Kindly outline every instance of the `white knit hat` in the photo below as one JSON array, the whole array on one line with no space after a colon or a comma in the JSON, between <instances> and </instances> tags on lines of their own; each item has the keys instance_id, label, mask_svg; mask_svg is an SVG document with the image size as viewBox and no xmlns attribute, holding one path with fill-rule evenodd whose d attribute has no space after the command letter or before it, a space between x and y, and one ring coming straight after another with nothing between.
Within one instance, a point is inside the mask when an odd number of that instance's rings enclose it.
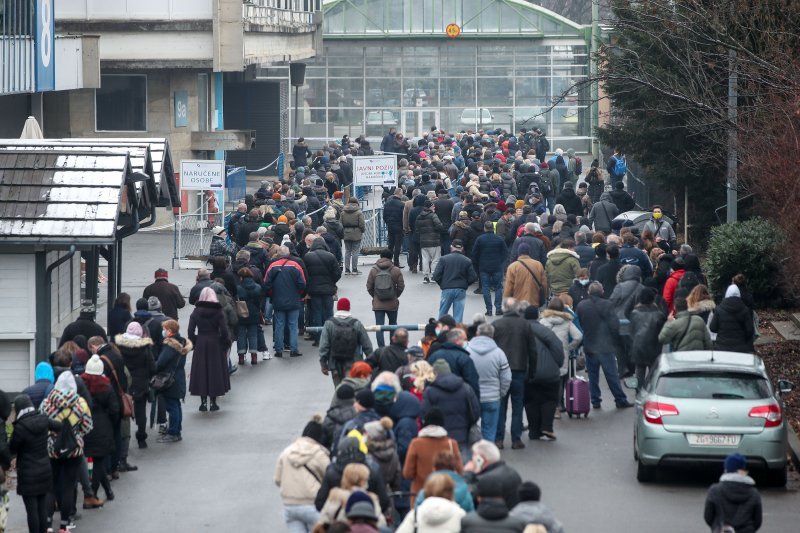
<instances>
[{"instance_id":1,"label":"white knit hat","mask_svg":"<svg viewBox=\"0 0 800 533\"><path fill-rule=\"evenodd\" d=\"M104 370L104 366L100 358L96 353L87 361L85 368L85 373L92 375L103 375Z\"/></svg>"}]
</instances>

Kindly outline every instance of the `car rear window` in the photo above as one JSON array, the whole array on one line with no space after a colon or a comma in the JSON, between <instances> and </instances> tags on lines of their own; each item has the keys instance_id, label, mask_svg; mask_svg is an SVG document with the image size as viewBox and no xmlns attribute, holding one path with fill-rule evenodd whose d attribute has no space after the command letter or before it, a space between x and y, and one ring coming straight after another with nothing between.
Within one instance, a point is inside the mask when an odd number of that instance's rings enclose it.
<instances>
[{"instance_id":1,"label":"car rear window","mask_svg":"<svg viewBox=\"0 0 800 533\"><path fill-rule=\"evenodd\" d=\"M767 398L771 395L765 378L753 374L729 372L706 372L694 371L667 374L660 376L655 388L655 393L662 396L677 398L716 399L760 399Z\"/></svg>"}]
</instances>

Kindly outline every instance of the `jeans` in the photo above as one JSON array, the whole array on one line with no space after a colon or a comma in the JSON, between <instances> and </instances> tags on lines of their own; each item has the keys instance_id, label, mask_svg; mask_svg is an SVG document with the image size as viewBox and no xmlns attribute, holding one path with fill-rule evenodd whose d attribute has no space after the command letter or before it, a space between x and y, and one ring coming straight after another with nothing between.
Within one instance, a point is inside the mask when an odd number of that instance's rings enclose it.
<instances>
[{"instance_id":1,"label":"jeans","mask_svg":"<svg viewBox=\"0 0 800 533\"><path fill-rule=\"evenodd\" d=\"M545 205L549 212L550 213L552 214L555 206L555 197L553 196L548 196L546 197L545 198Z\"/></svg>"},{"instance_id":2,"label":"jeans","mask_svg":"<svg viewBox=\"0 0 800 533\"><path fill-rule=\"evenodd\" d=\"M180 400L176 398L163 397L166 407L167 412L169 415L169 424L167 432L168 434L173 435L180 436L182 429L182 409Z\"/></svg>"},{"instance_id":3,"label":"jeans","mask_svg":"<svg viewBox=\"0 0 800 533\"><path fill-rule=\"evenodd\" d=\"M616 361L613 353L599 354L590 354L586 353L586 367L589 378L590 386L590 394L592 405L600 404L602 400L599 384L599 373L601 366L609 388L617 404L624 403L628 401L626 396L620 384Z\"/></svg>"},{"instance_id":4,"label":"jeans","mask_svg":"<svg viewBox=\"0 0 800 533\"><path fill-rule=\"evenodd\" d=\"M487 312L492 311L492 304L491 291L495 291L495 309L500 312L502 308L503 288L503 271L493 272L485 272L481 271L479 276L483 294L483 297Z\"/></svg>"},{"instance_id":5,"label":"jeans","mask_svg":"<svg viewBox=\"0 0 800 533\"><path fill-rule=\"evenodd\" d=\"M30 533L45 533L47 526L47 494L42 494L33 496L23 496L22 498L26 509L28 529ZM0 506L2 502L0 499Z\"/></svg>"},{"instance_id":6,"label":"jeans","mask_svg":"<svg viewBox=\"0 0 800 533\"><path fill-rule=\"evenodd\" d=\"M309 326L323 326L326 320L327 320L333 316L333 295L312 295L309 301L309 313L310 315ZM322 332L313 333L314 342L318 342Z\"/></svg>"},{"instance_id":7,"label":"jeans","mask_svg":"<svg viewBox=\"0 0 800 533\"><path fill-rule=\"evenodd\" d=\"M289 336L289 344L292 352L298 352L298 325L299 309L290 310L284 311L275 309L274 314L274 344L276 353L284 351L284 328L288 326Z\"/></svg>"},{"instance_id":8,"label":"jeans","mask_svg":"<svg viewBox=\"0 0 800 533\"><path fill-rule=\"evenodd\" d=\"M271 321L273 317L273 315L274 309L270 298L266 298L265 300L264 311L264 316L265 320Z\"/></svg>"},{"instance_id":9,"label":"jeans","mask_svg":"<svg viewBox=\"0 0 800 533\"><path fill-rule=\"evenodd\" d=\"M361 240L357 241L345 241L345 254L344 261L345 269L352 272L357 270L361 244Z\"/></svg>"},{"instance_id":10,"label":"jeans","mask_svg":"<svg viewBox=\"0 0 800 533\"><path fill-rule=\"evenodd\" d=\"M287 531L291 533L310 533L313 529L320 516L314 505L284 505L283 509L284 521L286 521Z\"/></svg>"},{"instance_id":11,"label":"jeans","mask_svg":"<svg viewBox=\"0 0 800 533\"><path fill-rule=\"evenodd\" d=\"M494 400L496 401L485 402L481 402L481 428L482 438L489 441L494 441L497 431L497 427L500 410L500 400Z\"/></svg>"},{"instance_id":12,"label":"jeans","mask_svg":"<svg viewBox=\"0 0 800 533\"><path fill-rule=\"evenodd\" d=\"M452 315L455 321L459 323L463 321L463 315L466 297L466 289L456 288L449 289L442 289L439 312L439 318L447 313L452 304Z\"/></svg>"},{"instance_id":13,"label":"jeans","mask_svg":"<svg viewBox=\"0 0 800 533\"><path fill-rule=\"evenodd\" d=\"M258 342L258 324L242 324L240 323L238 327L238 332L237 353L242 355L248 352L255 353L257 352Z\"/></svg>"},{"instance_id":14,"label":"jeans","mask_svg":"<svg viewBox=\"0 0 800 533\"><path fill-rule=\"evenodd\" d=\"M512 442L521 440L523 422L524 394L526 375L526 371L512 370L512 379L510 389L505 398L501 399L500 404L500 412L495 441L504 441L506 419L507 417L508 401L510 397L512 410L511 423L511 434Z\"/></svg>"},{"instance_id":15,"label":"jeans","mask_svg":"<svg viewBox=\"0 0 800 533\"><path fill-rule=\"evenodd\" d=\"M389 325L397 325L397 319L398 311L385 311L375 310L374 312L376 325L383 325L385 322L385 318L388 317L388 321ZM376 331L376 338L378 347L382 347L385 345L384 336L384 332L380 331Z\"/></svg>"},{"instance_id":16,"label":"jeans","mask_svg":"<svg viewBox=\"0 0 800 533\"><path fill-rule=\"evenodd\" d=\"M392 260L395 266L400 266L399 259L402 249L404 235L402 229L398 230L390 230L388 232L388 247L392 254Z\"/></svg>"},{"instance_id":17,"label":"jeans","mask_svg":"<svg viewBox=\"0 0 800 533\"><path fill-rule=\"evenodd\" d=\"M426 247L421 249L422 261L422 269L424 274L429 277L431 276L439 260L441 251L440 247L436 246L434 247Z\"/></svg>"},{"instance_id":18,"label":"jeans","mask_svg":"<svg viewBox=\"0 0 800 533\"><path fill-rule=\"evenodd\" d=\"M560 378L559 380L547 383L538 383L527 386L525 403L525 407L529 428L529 436L534 439L540 437L544 431L553 433L553 422L556 408L558 407L558 393L560 386Z\"/></svg>"}]
</instances>

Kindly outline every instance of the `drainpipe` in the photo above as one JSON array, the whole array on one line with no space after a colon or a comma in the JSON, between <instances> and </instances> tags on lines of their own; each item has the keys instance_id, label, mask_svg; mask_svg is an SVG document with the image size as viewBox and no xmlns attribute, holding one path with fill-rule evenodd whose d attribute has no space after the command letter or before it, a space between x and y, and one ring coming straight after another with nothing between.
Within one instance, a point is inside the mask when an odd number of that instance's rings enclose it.
<instances>
[{"instance_id":1,"label":"drainpipe","mask_svg":"<svg viewBox=\"0 0 800 533\"><path fill-rule=\"evenodd\" d=\"M37 351L36 357L37 361L41 361L45 360L49 354L50 344L50 339L52 331L52 305L51 298L49 293L51 289L52 272L60 265L70 260L74 255L76 251L76 247L73 243L69 248L68 254L58 259L48 266L45 271L45 281L41 290L43 294L38 304L43 306L44 311L43 315L46 323L41 324L42 328L42 335L43 339L40 347Z\"/></svg>"}]
</instances>

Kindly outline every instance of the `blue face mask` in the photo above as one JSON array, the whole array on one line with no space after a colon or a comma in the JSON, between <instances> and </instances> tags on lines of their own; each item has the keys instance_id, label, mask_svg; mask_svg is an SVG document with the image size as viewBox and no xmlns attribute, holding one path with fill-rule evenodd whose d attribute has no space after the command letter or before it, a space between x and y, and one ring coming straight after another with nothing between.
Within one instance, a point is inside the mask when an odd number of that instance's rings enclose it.
<instances>
[{"instance_id":1,"label":"blue face mask","mask_svg":"<svg viewBox=\"0 0 800 533\"><path fill-rule=\"evenodd\" d=\"M590 283L590 279L578 279L579 283L584 286L588 285Z\"/></svg>"},{"instance_id":2,"label":"blue face mask","mask_svg":"<svg viewBox=\"0 0 800 533\"><path fill-rule=\"evenodd\" d=\"M162 329L162 337L165 338L169 337L169 331L164 329Z\"/></svg>"}]
</instances>

